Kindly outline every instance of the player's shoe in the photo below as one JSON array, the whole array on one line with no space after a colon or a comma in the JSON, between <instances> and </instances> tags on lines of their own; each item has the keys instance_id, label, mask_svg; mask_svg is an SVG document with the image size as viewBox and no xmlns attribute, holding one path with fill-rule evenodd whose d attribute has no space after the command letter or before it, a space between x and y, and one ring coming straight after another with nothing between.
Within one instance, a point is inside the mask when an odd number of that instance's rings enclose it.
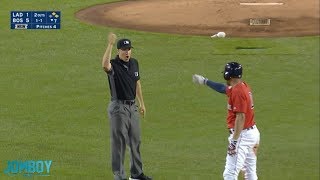
<instances>
[{"instance_id":1,"label":"player's shoe","mask_svg":"<svg viewBox=\"0 0 320 180\"><path fill-rule=\"evenodd\" d=\"M140 173L140 175L136 177L132 177L132 176L128 179L131 180L152 180L152 178L147 176L142 173L141 175Z\"/></svg>"}]
</instances>

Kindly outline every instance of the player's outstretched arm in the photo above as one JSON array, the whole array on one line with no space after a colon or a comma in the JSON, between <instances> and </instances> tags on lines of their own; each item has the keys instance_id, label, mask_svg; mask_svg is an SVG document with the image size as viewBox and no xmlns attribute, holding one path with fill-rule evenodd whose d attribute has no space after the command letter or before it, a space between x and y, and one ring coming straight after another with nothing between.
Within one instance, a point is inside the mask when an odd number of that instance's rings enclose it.
<instances>
[{"instance_id":1,"label":"player's outstretched arm","mask_svg":"<svg viewBox=\"0 0 320 180\"><path fill-rule=\"evenodd\" d=\"M226 90L227 86L225 84L219 83L214 82L210 80L207 80L206 83L206 85L218 92L221 93L226 94Z\"/></svg>"},{"instance_id":2,"label":"player's outstretched arm","mask_svg":"<svg viewBox=\"0 0 320 180\"><path fill-rule=\"evenodd\" d=\"M195 73L192 77L194 83L202 85L206 85L213 89L214 90L220 93L226 94L226 90L227 86L221 83L217 83L210 80L200 75L196 74Z\"/></svg>"}]
</instances>

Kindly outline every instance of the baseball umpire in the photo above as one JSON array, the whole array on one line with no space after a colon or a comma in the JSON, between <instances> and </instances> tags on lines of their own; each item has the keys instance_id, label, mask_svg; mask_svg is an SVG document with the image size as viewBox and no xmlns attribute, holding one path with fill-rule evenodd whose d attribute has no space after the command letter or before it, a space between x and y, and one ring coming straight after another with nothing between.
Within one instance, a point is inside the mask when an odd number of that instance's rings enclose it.
<instances>
[{"instance_id":1,"label":"baseball umpire","mask_svg":"<svg viewBox=\"0 0 320 180\"><path fill-rule=\"evenodd\" d=\"M254 108L252 92L248 84L242 80L242 65L236 62L231 62L226 64L223 74L226 81L227 85L214 82L200 75L193 75L193 82L202 85L206 85L220 93L226 94L228 98L228 106L227 125L230 135L228 138L229 143L227 153L225 169L223 175L225 180L236 180L240 171L244 171L245 179L252 180L256 180L257 178L256 168L257 160L256 154L260 139L260 134L255 122L254 115Z\"/></svg>"},{"instance_id":2,"label":"baseball umpire","mask_svg":"<svg viewBox=\"0 0 320 180\"><path fill-rule=\"evenodd\" d=\"M152 178L147 176L143 173L141 156L140 153L140 145L141 141L140 136L140 127L139 112L144 118L146 111L143 99L140 80L138 61L131 57L132 48L130 39L120 39L117 43L118 54L115 58L111 60L112 48L117 38L115 34L111 33L108 36L108 45L102 60L102 67L108 76L109 86L111 94L111 101L108 107L108 114L110 123L112 160L112 169L114 176L114 180L127 180L124 165L126 146L127 144L129 146L130 154L130 171L131 175L130 180L152 180ZM135 101L136 95L140 107L137 106Z\"/></svg>"}]
</instances>

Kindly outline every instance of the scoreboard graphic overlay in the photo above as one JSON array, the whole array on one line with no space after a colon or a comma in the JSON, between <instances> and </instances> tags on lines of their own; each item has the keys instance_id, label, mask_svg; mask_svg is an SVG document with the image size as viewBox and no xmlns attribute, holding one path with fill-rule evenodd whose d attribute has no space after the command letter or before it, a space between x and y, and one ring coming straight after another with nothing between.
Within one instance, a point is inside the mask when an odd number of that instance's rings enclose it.
<instances>
[{"instance_id":1,"label":"scoreboard graphic overlay","mask_svg":"<svg viewBox=\"0 0 320 180\"><path fill-rule=\"evenodd\" d=\"M60 24L61 20L61 12L59 11L11 11L11 29L59 29L61 28Z\"/></svg>"}]
</instances>

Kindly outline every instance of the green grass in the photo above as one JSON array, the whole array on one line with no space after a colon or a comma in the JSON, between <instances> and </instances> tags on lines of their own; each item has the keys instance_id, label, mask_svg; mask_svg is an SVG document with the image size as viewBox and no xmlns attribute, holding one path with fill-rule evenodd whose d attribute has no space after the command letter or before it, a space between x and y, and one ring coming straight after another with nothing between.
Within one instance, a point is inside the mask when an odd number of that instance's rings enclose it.
<instances>
[{"instance_id":1,"label":"green grass","mask_svg":"<svg viewBox=\"0 0 320 180\"><path fill-rule=\"evenodd\" d=\"M223 82L221 72L225 63L234 59L244 65L244 78L253 88L256 110L256 119L261 135L261 146L259 154L258 167L259 178L263 180L306 179L319 179L319 37L287 38L258 38L244 39L238 38L212 39L202 36L185 36L142 32L89 25L78 21L74 16L75 11L91 5L110 1L95 0L84 2L71 0L67 2L59 1L14 1L5 0L1 2L0 17L0 75L0 179L15 179L2 173L8 160L53 159L50 179L112 179L110 160L109 124L105 110L109 100L109 91L106 77L101 68L101 58L105 50L108 31L113 31L120 37L128 37L133 41L134 55L140 63L143 91L148 115L142 122L142 154L145 172L151 175L157 180L176 180L221 179L225 161L227 132L225 128L226 98L208 88L194 85L191 81L191 74L196 73L204 75L213 80ZM62 30L35 30L21 31L9 29L9 11L14 10L54 10L62 11ZM264 47L264 49L237 49L237 47ZM128 159L127 155L126 162L128 174Z\"/></svg>"}]
</instances>

